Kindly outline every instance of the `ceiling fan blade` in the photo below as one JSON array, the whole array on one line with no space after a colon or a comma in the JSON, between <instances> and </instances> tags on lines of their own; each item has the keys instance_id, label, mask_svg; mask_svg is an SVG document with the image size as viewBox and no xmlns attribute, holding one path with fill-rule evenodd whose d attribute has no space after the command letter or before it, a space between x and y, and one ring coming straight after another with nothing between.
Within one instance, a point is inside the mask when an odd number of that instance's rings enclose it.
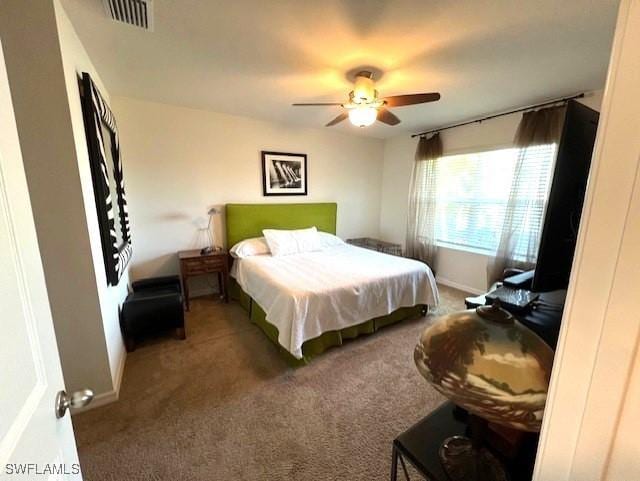
<instances>
[{"instance_id":1,"label":"ceiling fan blade","mask_svg":"<svg viewBox=\"0 0 640 481\"><path fill-rule=\"evenodd\" d=\"M383 107L378 110L377 120L386 124L393 126L398 124L401 122L399 118L391 112Z\"/></svg>"},{"instance_id":2,"label":"ceiling fan blade","mask_svg":"<svg viewBox=\"0 0 640 481\"><path fill-rule=\"evenodd\" d=\"M343 121L348 117L348 113L347 112L343 112L324 126L329 127L337 124Z\"/></svg>"},{"instance_id":3,"label":"ceiling fan blade","mask_svg":"<svg viewBox=\"0 0 640 481\"><path fill-rule=\"evenodd\" d=\"M397 107L417 104L431 102L436 101L440 99L440 94L436 92L432 93L427 93L413 94L399 95L387 97L383 98L385 102L388 107Z\"/></svg>"},{"instance_id":4,"label":"ceiling fan blade","mask_svg":"<svg viewBox=\"0 0 640 481\"><path fill-rule=\"evenodd\" d=\"M292 106L342 106L342 103L293 103Z\"/></svg>"}]
</instances>

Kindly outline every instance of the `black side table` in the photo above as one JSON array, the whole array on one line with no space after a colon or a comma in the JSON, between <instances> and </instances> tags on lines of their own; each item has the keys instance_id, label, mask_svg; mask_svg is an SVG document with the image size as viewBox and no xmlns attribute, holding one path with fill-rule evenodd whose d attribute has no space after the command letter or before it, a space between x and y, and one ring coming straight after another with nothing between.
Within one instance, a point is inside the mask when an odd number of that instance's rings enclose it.
<instances>
[{"instance_id":1,"label":"black side table","mask_svg":"<svg viewBox=\"0 0 640 481\"><path fill-rule=\"evenodd\" d=\"M442 443L446 438L456 435L466 435L468 426L466 422L466 413L451 402L447 402L400 435L393 441L391 471L391 481L397 481L398 461L401 464L406 480L410 481L409 475L406 469L405 460L409 461L428 481L450 481L442 467L438 453ZM502 459L505 465L511 481L531 481L537 445L537 435L530 434L520 453L513 459L509 460Z\"/></svg>"},{"instance_id":2,"label":"black side table","mask_svg":"<svg viewBox=\"0 0 640 481\"><path fill-rule=\"evenodd\" d=\"M565 299L567 290L557 290L542 293L538 293L539 297L533 309L519 312L511 310L508 307L502 306L513 314L515 318L542 338L551 348L555 350L557 344L563 312ZM467 309L475 308L488 303L486 299L486 294L491 294L494 289L490 289L488 293L474 297L469 297L465 298L465 304Z\"/></svg>"}]
</instances>

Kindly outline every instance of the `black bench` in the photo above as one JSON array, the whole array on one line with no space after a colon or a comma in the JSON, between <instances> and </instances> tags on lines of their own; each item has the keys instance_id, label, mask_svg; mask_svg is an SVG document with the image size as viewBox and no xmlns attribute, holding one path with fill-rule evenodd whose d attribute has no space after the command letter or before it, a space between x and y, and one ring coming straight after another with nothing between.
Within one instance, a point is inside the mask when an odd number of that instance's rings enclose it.
<instances>
[{"instance_id":1,"label":"black bench","mask_svg":"<svg viewBox=\"0 0 640 481\"><path fill-rule=\"evenodd\" d=\"M175 329L176 334L179 339L186 339L183 304L183 296L179 276L167 276L145 279L133 282L131 286L132 290L124 302L120 317L120 324L128 353L136 349L136 344L144 335L153 334L166 330Z\"/></svg>"}]
</instances>

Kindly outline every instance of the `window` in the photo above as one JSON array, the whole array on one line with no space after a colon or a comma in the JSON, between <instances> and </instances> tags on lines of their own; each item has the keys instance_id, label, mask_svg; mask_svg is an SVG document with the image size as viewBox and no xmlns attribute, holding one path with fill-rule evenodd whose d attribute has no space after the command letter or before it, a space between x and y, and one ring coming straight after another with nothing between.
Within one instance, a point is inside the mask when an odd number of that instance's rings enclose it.
<instances>
[{"instance_id":1,"label":"window","mask_svg":"<svg viewBox=\"0 0 640 481\"><path fill-rule=\"evenodd\" d=\"M500 239L519 149L511 148L485 152L446 156L436 161L436 208L435 231L438 245L493 254L497 249ZM536 242L541 229L556 147L552 144L532 147L525 150L517 185L518 201L513 212L525 234L520 236L516 252L524 256L529 242Z\"/></svg>"}]
</instances>

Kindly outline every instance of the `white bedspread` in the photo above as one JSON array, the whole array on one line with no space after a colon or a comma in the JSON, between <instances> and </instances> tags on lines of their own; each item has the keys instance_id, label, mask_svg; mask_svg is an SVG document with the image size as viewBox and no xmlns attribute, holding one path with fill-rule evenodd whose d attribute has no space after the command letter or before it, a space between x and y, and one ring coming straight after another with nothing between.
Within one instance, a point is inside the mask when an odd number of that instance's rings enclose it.
<instances>
[{"instance_id":1,"label":"white bedspread","mask_svg":"<svg viewBox=\"0 0 640 481\"><path fill-rule=\"evenodd\" d=\"M430 269L423 263L408 259L384 254L346 244L321 251L276 257L268 255L256 256L235 260L232 274L244 291L254 299L266 313L266 320L276 326L279 332L279 343L298 359L302 358L302 344L328 331L337 330L364 322L373 318L386 315L400 308L422 304L433 306L438 304L438 293L434 277Z\"/></svg>"}]
</instances>

